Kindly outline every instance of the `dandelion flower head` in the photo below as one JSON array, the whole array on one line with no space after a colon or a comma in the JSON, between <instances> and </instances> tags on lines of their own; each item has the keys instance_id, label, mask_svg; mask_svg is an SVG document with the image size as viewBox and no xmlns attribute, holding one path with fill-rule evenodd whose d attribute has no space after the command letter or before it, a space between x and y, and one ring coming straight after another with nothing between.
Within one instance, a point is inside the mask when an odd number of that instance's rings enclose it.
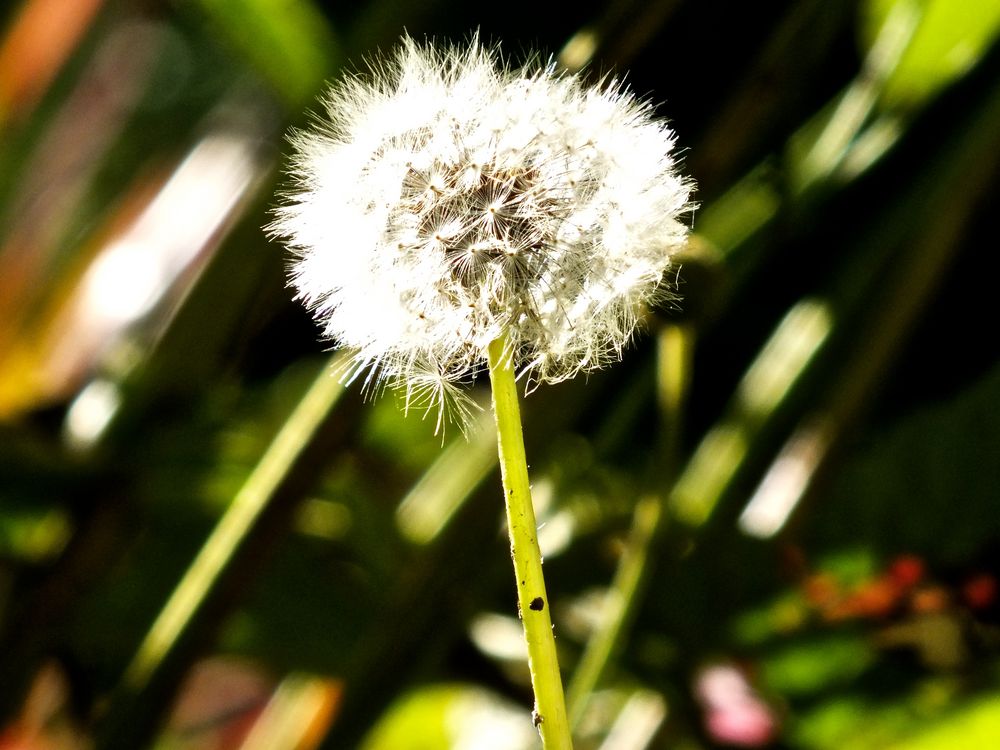
<instances>
[{"instance_id":1,"label":"dandelion flower head","mask_svg":"<svg viewBox=\"0 0 1000 750\"><path fill-rule=\"evenodd\" d=\"M376 63L367 75L350 75L334 85L325 98L325 118L314 128L293 134L292 186L269 229L294 252L290 281L332 341L355 350L353 373L367 373L368 384L404 387L408 401L440 406L462 397L457 385L483 367L490 342L506 334L518 371L532 382L555 382L616 360L636 328L641 307L664 292L661 279L688 232L680 219L689 208L690 182L676 172L673 131L653 115L652 108L612 80L594 88L548 64L513 69L475 39L464 48L421 45L406 37L392 59Z\"/></svg>"}]
</instances>

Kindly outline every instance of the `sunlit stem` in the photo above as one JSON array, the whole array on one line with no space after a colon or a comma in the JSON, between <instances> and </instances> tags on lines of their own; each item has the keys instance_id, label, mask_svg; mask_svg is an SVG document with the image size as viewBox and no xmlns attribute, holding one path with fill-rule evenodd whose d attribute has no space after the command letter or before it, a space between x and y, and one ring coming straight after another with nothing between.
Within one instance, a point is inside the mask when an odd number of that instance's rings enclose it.
<instances>
[{"instance_id":1,"label":"sunlit stem","mask_svg":"<svg viewBox=\"0 0 1000 750\"><path fill-rule=\"evenodd\" d=\"M610 587L606 595L600 619L590 637L568 687L568 703L571 726L577 726L584 714L588 701L624 640L641 597L641 590L650 573L650 552L652 544L661 532L664 520L667 516L664 499L676 474L681 417L690 375L690 362L693 346L693 329L685 325L666 324L658 335L657 394L663 432L659 478L661 493L645 495L636 504L630 534Z\"/></svg>"},{"instance_id":2,"label":"sunlit stem","mask_svg":"<svg viewBox=\"0 0 1000 750\"><path fill-rule=\"evenodd\" d=\"M550 603L545 589L535 516L531 498L517 393L510 349L506 337L501 337L489 345L489 364L493 395L493 404L498 434L499 454L512 556L515 570L518 603L528 651L528 664L535 697L535 722L546 750L560 750L572 746L550 613Z\"/></svg>"}]
</instances>

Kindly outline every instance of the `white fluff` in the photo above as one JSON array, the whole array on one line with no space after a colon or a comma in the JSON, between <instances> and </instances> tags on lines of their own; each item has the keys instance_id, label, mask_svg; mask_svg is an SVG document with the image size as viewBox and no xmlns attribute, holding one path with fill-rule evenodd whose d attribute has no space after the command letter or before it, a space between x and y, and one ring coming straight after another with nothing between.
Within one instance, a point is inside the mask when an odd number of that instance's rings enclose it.
<instances>
[{"instance_id":1,"label":"white fluff","mask_svg":"<svg viewBox=\"0 0 1000 750\"><path fill-rule=\"evenodd\" d=\"M332 341L355 350L355 373L367 370L367 383L404 387L409 402L438 408L463 401L455 385L483 367L488 344L506 329L519 371L533 381L555 382L616 360L635 330L641 306L662 292L661 279L688 232L679 219L689 208L690 181L676 174L673 133L643 102L615 83L587 88L578 77L557 73L553 66L511 70L475 40L466 48L438 48L405 38L394 59L374 66L368 76L350 76L333 86L324 101L327 119L313 129L293 134L292 186L270 227L295 253L290 281Z\"/></svg>"}]
</instances>

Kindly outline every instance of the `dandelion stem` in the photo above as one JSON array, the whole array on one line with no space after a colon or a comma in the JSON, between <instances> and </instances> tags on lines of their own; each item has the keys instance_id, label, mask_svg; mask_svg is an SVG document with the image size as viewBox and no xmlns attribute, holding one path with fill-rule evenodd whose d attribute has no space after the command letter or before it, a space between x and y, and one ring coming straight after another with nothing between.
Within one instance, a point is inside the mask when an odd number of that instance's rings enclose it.
<instances>
[{"instance_id":1,"label":"dandelion stem","mask_svg":"<svg viewBox=\"0 0 1000 750\"><path fill-rule=\"evenodd\" d=\"M550 614L550 604L545 588L535 517L530 492L517 393L510 349L505 335L490 343L488 352L494 411L497 426L500 462L512 556L515 570L519 609L528 651L528 662L535 699L535 721L545 750L560 750L572 747Z\"/></svg>"}]
</instances>

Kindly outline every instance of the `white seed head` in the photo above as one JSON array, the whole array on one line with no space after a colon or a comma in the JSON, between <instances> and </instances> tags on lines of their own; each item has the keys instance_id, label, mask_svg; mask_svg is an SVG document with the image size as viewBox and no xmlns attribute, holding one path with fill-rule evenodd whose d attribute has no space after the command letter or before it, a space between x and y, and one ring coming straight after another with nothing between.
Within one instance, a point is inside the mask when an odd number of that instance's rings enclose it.
<instances>
[{"instance_id":1,"label":"white seed head","mask_svg":"<svg viewBox=\"0 0 1000 750\"><path fill-rule=\"evenodd\" d=\"M641 101L614 81L593 88L549 65L511 69L475 39L465 48L438 48L405 38L394 58L373 66L368 76L348 76L332 87L324 101L327 118L312 130L293 134L292 186L269 229L295 253L290 281L332 341L356 350L354 374L367 370L367 384L404 387L408 402L440 407L463 399L456 385L482 368L489 343L506 331L519 372L534 382L555 382L616 360L635 330L642 305L665 292L660 281L688 232L679 219L690 208L691 182L676 173L673 132Z\"/></svg>"}]
</instances>

